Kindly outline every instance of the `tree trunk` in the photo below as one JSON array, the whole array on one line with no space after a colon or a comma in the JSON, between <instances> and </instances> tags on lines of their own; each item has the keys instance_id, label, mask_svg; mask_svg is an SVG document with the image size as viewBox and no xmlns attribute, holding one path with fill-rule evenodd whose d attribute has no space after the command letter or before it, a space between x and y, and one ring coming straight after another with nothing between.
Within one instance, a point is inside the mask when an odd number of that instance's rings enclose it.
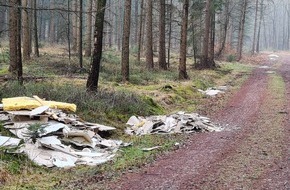
<instances>
[{"instance_id":1,"label":"tree trunk","mask_svg":"<svg viewBox=\"0 0 290 190\"><path fill-rule=\"evenodd\" d=\"M73 22L73 40L72 51L76 52L77 51L78 43L78 18L77 14L78 10L78 5L77 0L75 0L74 4L73 5L74 7L73 20L72 24Z\"/></svg>"},{"instance_id":2,"label":"tree trunk","mask_svg":"<svg viewBox=\"0 0 290 190\"><path fill-rule=\"evenodd\" d=\"M165 70L167 69L166 58L166 54L165 37L165 25L166 27L165 20L165 0L159 0L160 11L159 16L159 57L158 55L159 68Z\"/></svg>"},{"instance_id":3,"label":"tree trunk","mask_svg":"<svg viewBox=\"0 0 290 190\"><path fill-rule=\"evenodd\" d=\"M221 41L221 46L217 53L217 57L220 57L222 54L225 48L225 46L227 39L228 29L230 17L229 6L229 2L230 4L229 0L227 0L225 3L225 21L223 29L223 36L221 36L222 40L221 38L222 43Z\"/></svg>"},{"instance_id":4,"label":"tree trunk","mask_svg":"<svg viewBox=\"0 0 290 190\"><path fill-rule=\"evenodd\" d=\"M0 6L0 37L1 39L4 35L5 31L6 20L5 16L6 12L5 9L7 8L3 7ZM3 5L6 6L6 1L5 2L4 0ZM2 3L1 0L0 3Z\"/></svg>"},{"instance_id":5,"label":"tree trunk","mask_svg":"<svg viewBox=\"0 0 290 190\"><path fill-rule=\"evenodd\" d=\"M167 52L168 50L167 55L167 68L171 67L170 66L170 56L171 44L172 28L172 20L173 8L173 4L172 0L170 0L170 4L169 7L170 5L169 18L169 24L168 39L168 48Z\"/></svg>"},{"instance_id":6,"label":"tree trunk","mask_svg":"<svg viewBox=\"0 0 290 190\"><path fill-rule=\"evenodd\" d=\"M24 8L22 12L23 14L23 19L22 17L23 25L23 60L26 61L30 59L30 50L31 44L30 46L31 41L30 36L30 24L29 13L27 7L28 9L28 0L22 0L22 5Z\"/></svg>"},{"instance_id":7,"label":"tree trunk","mask_svg":"<svg viewBox=\"0 0 290 190\"><path fill-rule=\"evenodd\" d=\"M86 86L89 91L96 91L98 90L98 86L100 67L102 55L103 37L104 20L106 4L106 0L98 0L97 3L97 11L95 19L94 45L93 56L91 67L88 78Z\"/></svg>"},{"instance_id":8,"label":"tree trunk","mask_svg":"<svg viewBox=\"0 0 290 190\"><path fill-rule=\"evenodd\" d=\"M137 56L137 60L140 64L141 51L142 37L143 24L143 20L144 8L143 9L144 4L144 0L141 0L141 6L140 10L141 8L140 19L139 24L138 39L138 49Z\"/></svg>"},{"instance_id":9,"label":"tree trunk","mask_svg":"<svg viewBox=\"0 0 290 190\"><path fill-rule=\"evenodd\" d=\"M37 0L33 0L33 4L34 12L33 10L34 16L33 15L34 19L34 28L33 26L34 34L34 53L36 57L37 57L41 56L39 54L39 50L38 35L37 19Z\"/></svg>"},{"instance_id":10,"label":"tree trunk","mask_svg":"<svg viewBox=\"0 0 290 190\"><path fill-rule=\"evenodd\" d=\"M251 54L254 55L255 51L256 47L255 49L256 42L257 30L258 14L258 10L259 0L256 0L255 15L254 28L253 41Z\"/></svg>"},{"instance_id":11,"label":"tree trunk","mask_svg":"<svg viewBox=\"0 0 290 190\"><path fill-rule=\"evenodd\" d=\"M145 39L146 45L146 65L148 70L152 70L154 68L153 55L153 47L152 29L152 16L153 4L152 0L145 0L147 1L146 6L147 11L146 16L146 41Z\"/></svg>"},{"instance_id":12,"label":"tree trunk","mask_svg":"<svg viewBox=\"0 0 290 190\"><path fill-rule=\"evenodd\" d=\"M126 0L125 3L124 17L123 21L124 25L123 29L122 48L122 78L123 82L125 82L129 81L129 49L130 33L131 15L131 0Z\"/></svg>"},{"instance_id":13,"label":"tree trunk","mask_svg":"<svg viewBox=\"0 0 290 190\"><path fill-rule=\"evenodd\" d=\"M113 17L112 10L110 10L109 13L109 21L110 23L108 27L109 28L108 31L108 45L111 50L112 48L112 44L113 46L112 42L113 34L113 25L112 27ZM112 3L111 5L111 0L109 0L109 5L107 6L111 7Z\"/></svg>"},{"instance_id":14,"label":"tree trunk","mask_svg":"<svg viewBox=\"0 0 290 190\"><path fill-rule=\"evenodd\" d=\"M10 0L9 3L10 8L9 9L9 40L10 54L9 52L10 58L10 63L9 70L11 73L13 77L17 78L20 84L23 84L22 69L22 65L21 44L21 8L20 10L21 4L21 0Z\"/></svg>"},{"instance_id":15,"label":"tree trunk","mask_svg":"<svg viewBox=\"0 0 290 190\"><path fill-rule=\"evenodd\" d=\"M79 50L78 48L79 64L80 68L83 68L83 40L82 36L83 32L82 33L83 25L83 19L82 17L83 13L82 15L83 11L83 0L79 0L79 7L80 5L79 14Z\"/></svg>"},{"instance_id":16,"label":"tree trunk","mask_svg":"<svg viewBox=\"0 0 290 190\"><path fill-rule=\"evenodd\" d=\"M210 10L211 14L210 12L211 17L210 20L211 18L210 31L210 41L209 58L209 63L208 63L210 68L214 68L215 66L214 58L215 54L215 11L212 3L211 5Z\"/></svg>"},{"instance_id":17,"label":"tree trunk","mask_svg":"<svg viewBox=\"0 0 290 190\"><path fill-rule=\"evenodd\" d=\"M70 14L69 10L67 13L67 36L68 48L69 60L71 60L71 39L70 35L72 34L70 34L71 28L70 30L71 25ZM67 4L67 9L70 10L70 1L68 1Z\"/></svg>"},{"instance_id":18,"label":"tree trunk","mask_svg":"<svg viewBox=\"0 0 290 190\"><path fill-rule=\"evenodd\" d=\"M121 22L122 18L121 20L122 10L122 1L119 1L119 5L118 3L119 8L118 21L119 21L118 24L117 40L117 42L118 51L120 51L121 47L121 39L122 29L121 24L122 20Z\"/></svg>"},{"instance_id":19,"label":"tree trunk","mask_svg":"<svg viewBox=\"0 0 290 190\"><path fill-rule=\"evenodd\" d=\"M248 4L248 0L244 0L241 14L240 22L239 27L239 31L237 51L237 61L240 61L242 57L243 46L244 34L245 24L246 12Z\"/></svg>"},{"instance_id":20,"label":"tree trunk","mask_svg":"<svg viewBox=\"0 0 290 190\"><path fill-rule=\"evenodd\" d=\"M87 5L87 9L88 13L87 14L88 18L87 19L87 25L86 44L85 55L86 57L90 57L91 56L92 42L92 1L94 0L88 0Z\"/></svg>"},{"instance_id":21,"label":"tree trunk","mask_svg":"<svg viewBox=\"0 0 290 190\"><path fill-rule=\"evenodd\" d=\"M211 0L207 0L206 2L205 15L205 26L203 42L202 56L201 61L201 68L208 68L210 67L209 60L209 46L210 28L210 23L211 25L210 18L211 13L210 15Z\"/></svg>"},{"instance_id":22,"label":"tree trunk","mask_svg":"<svg viewBox=\"0 0 290 190\"><path fill-rule=\"evenodd\" d=\"M135 17L134 15L135 19L135 24L134 39L134 46L136 47L138 45L138 41L139 25L138 21L139 7L139 0L136 0L135 3Z\"/></svg>"},{"instance_id":23,"label":"tree trunk","mask_svg":"<svg viewBox=\"0 0 290 190\"><path fill-rule=\"evenodd\" d=\"M189 4L189 0L184 0L183 9L182 25L181 30L181 35L180 50L180 54L179 71L179 79L181 80L188 79L188 77L186 69L186 65L187 47L187 37L188 19L188 14Z\"/></svg>"},{"instance_id":24,"label":"tree trunk","mask_svg":"<svg viewBox=\"0 0 290 190\"><path fill-rule=\"evenodd\" d=\"M50 14L50 26L49 39L50 43L54 43L55 41L55 18L54 11L51 11ZM54 0L52 0L50 4L50 9L54 9L54 2L55 4Z\"/></svg>"}]
</instances>

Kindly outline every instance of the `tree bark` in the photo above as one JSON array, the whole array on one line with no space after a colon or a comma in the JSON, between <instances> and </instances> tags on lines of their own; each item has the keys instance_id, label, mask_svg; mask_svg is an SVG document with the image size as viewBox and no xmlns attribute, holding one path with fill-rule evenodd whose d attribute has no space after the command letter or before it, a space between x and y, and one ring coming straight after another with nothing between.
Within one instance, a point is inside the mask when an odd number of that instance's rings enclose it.
<instances>
[{"instance_id":1,"label":"tree bark","mask_svg":"<svg viewBox=\"0 0 290 190\"><path fill-rule=\"evenodd\" d=\"M230 3L229 0L227 0L225 3L225 21L223 29L223 36L221 36L222 40L221 38L221 45L217 53L217 57L220 57L222 54L225 48L225 46L227 39L228 29L230 17L229 6Z\"/></svg>"},{"instance_id":2,"label":"tree bark","mask_svg":"<svg viewBox=\"0 0 290 190\"><path fill-rule=\"evenodd\" d=\"M125 3L124 17L123 21L124 25L123 29L122 48L122 78L123 82L125 82L129 81L129 48L130 34L131 16L131 0L126 0Z\"/></svg>"},{"instance_id":3,"label":"tree bark","mask_svg":"<svg viewBox=\"0 0 290 190\"><path fill-rule=\"evenodd\" d=\"M215 11L213 5L213 4L212 2L210 9L210 18L211 22L210 27L210 43L209 56L209 60L208 65L209 63L209 68L214 68L215 66L214 58L215 56Z\"/></svg>"},{"instance_id":4,"label":"tree bark","mask_svg":"<svg viewBox=\"0 0 290 190\"><path fill-rule=\"evenodd\" d=\"M238 45L237 48L237 61L240 61L242 57L243 46L244 34L245 25L246 13L248 4L248 0L244 0L243 3L241 15L239 27Z\"/></svg>"},{"instance_id":5,"label":"tree bark","mask_svg":"<svg viewBox=\"0 0 290 190\"><path fill-rule=\"evenodd\" d=\"M83 25L83 19L82 17L83 13L82 15L83 11L83 0L79 0L79 7L80 5L79 14L79 50L78 48L79 64L80 68L83 68L83 36L82 38L83 31L82 33Z\"/></svg>"},{"instance_id":6,"label":"tree bark","mask_svg":"<svg viewBox=\"0 0 290 190\"><path fill-rule=\"evenodd\" d=\"M70 12L68 10L67 15L67 36L68 48L69 60L71 60L71 38L70 34L71 36L71 31L70 26L71 28ZM70 1L68 1L67 4L67 9L70 10Z\"/></svg>"},{"instance_id":7,"label":"tree bark","mask_svg":"<svg viewBox=\"0 0 290 190\"><path fill-rule=\"evenodd\" d=\"M165 20L165 0L159 0L160 13L159 14L159 54L158 58L159 66L160 69L167 70L166 57L166 52L165 35L165 25L166 27Z\"/></svg>"},{"instance_id":8,"label":"tree bark","mask_svg":"<svg viewBox=\"0 0 290 190\"><path fill-rule=\"evenodd\" d=\"M154 68L153 55L153 47L152 28L152 16L153 4L152 0L145 0L147 1L146 6L147 11L146 16L146 30L145 32L146 34L145 39L146 37L145 43L146 41L146 65L148 70L152 70Z\"/></svg>"},{"instance_id":9,"label":"tree bark","mask_svg":"<svg viewBox=\"0 0 290 190\"><path fill-rule=\"evenodd\" d=\"M180 54L179 71L179 79L182 80L188 79L188 77L186 69L186 65L187 49L187 37L188 19L188 14L189 4L189 0L184 0L183 9L182 25L181 30L181 35L180 50Z\"/></svg>"},{"instance_id":10,"label":"tree bark","mask_svg":"<svg viewBox=\"0 0 290 190\"><path fill-rule=\"evenodd\" d=\"M134 20L135 24L134 39L134 46L136 47L138 44L138 38L139 26L138 28L139 24L138 22L139 6L139 0L135 0L135 22Z\"/></svg>"},{"instance_id":11,"label":"tree bark","mask_svg":"<svg viewBox=\"0 0 290 190\"><path fill-rule=\"evenodd\" d=\"M172 19L173 9L172 11L173 7L173 3L172 0L170 0L170 4L169 7L170 5L169 20L169 24L168 39L168 43L167 58L167 68L171 67L170 66L170 56L171 44L172 28Z\"/></svg>"},{"instance_id":12,"label":"tree bark","mask_svg":"<svg viewBox=\"0 0 290 190\"><path fill-rule=\"evenodd\" d=\"M256 0L255 14L254 29L253 40L251 54L254 55L255 51L256 47L255 49L256 42L257 30L258 14L258 10L259 0Z\"/></svg>"},{"instance_id":13,"label":"tree bark","mask_svg":"<svg viewBox=\"0 0 290 190\"><path fill-rule=\"evenodd\" d=\"M24 8L22 12L23 14L22 20L23 24L23 60L26 61L30 59L30 50L31 44L30 46L31 41L30 36L30 24L29 13L27 7L28 9L28 0L22 0L22 5Z\"/></svg>"},{"instance_id":14,"label":"tree bark","mask_svg":"<svg viewBox=\"0 0 290 190\"><path fill-rule=\"evenodd\" d=\"M1 38L3 37L5 32L6 19L5 17L6 11L5 9L7 8L3 7L0 6L0 38ZM0 3L3 3L3 5L6 5L6 1L2 2L0 0Z\"/></svg>"},{"instance_id":15,"label":"tree bark","mask_svg":"<svg viewBox=\"0 0 290 190\"><path fill-rule=\"evenodd\" d=\"M34 34L34 53L36 57L39 57L40 56L39 51L38 35L37 19L37 0L33 0L33 4L34 12L33 10L34 16L33 15L34 19L34 28L33 26Z\"/></svg>"},{"instance_id":16,"label":"tree bark","mask_svg":"<svg viewBox=\"0 0 290 190\"><path fill-rule=\"evenodd\" d=\"M78 18L77 14L78 10L78 5L77 0L75 0L73 6L74 7L73 20L72 24L73 26L73 38L72 51L76 52L77 51L78 43Z\"/></svg>"},{"instance_id":17,"label":"tree bark","mask_svg":"<svg viewBox=\"0 0 290 190\"><path fill-rule=\"evenodd\" d=\"M142 38L143 22L144 6L144 0L141 0L141 6L140 10L141 8L140 19L139 24L138 39L138 49L137 56L137 60L140 64L141 51L142 45L141 47L142 43Z\"/></svg>"},{"instance_id":18,"label":"tree bark","mask_svg":"<svg viewBox=\"0 0 290 190\"><path fill-rule=\"evenodd\" d=\"M54 43L55 41L55 16L53 11L51 11L50 16L50 26L49 39L50 43ZM50 9L54 9L54 2L55 4L54 0L52 0L50 4Z\"/></svg>"},{"instance_id":19,"label":"tree bark","mask_svg":"<svg viewBox=\"0 0 290 190\"><path fill-rule=\"evenodd\" d=\"M23 79L22 74L23 76L22 65L21 42L21 8L20 10L21 4L21 0L10 0L9 3L10 8L9 9L9 44L10 52L9 50L10 59L10 63L9 70L13 77L17 78L20 84L23 84Z\"/></svg>"},{"instance_id":20,"label":"tree bark","mask_svg":"<svg viewBox=\"0 0 290 190\"><path fill-rule=\"evenodd\" d=\"M105 14L106 0L98 0L97 3L97 11L95 19L95 28L94 37L95 41L94 44L93 57L89 74L86 86L88 91L97 91L98 89L99 74L102 55L103 38L104 18Z\"/></svg>"},{"instance_id":21,"label":"tree bark","mask_svg":"<svg viewBox=\"0 0 290 190\"><path fill-rule=\"evenodd\" d=\"M208 68L210 67L209 60L209 46L210 28L210 23L211 25L210 18L211 13L210 15L211 0L207 0L206 2L205 15L205 28L204 32L203 45L201 61L201 68Z\"/></svg>"},{"instance_id":22,"label":"tree bark","mask_svg":"<svg viewBox=\"0 0 290 190\"><path fill-rule=\"evenodd\" d=\"M86 42L85 55L86 57L90 57L91 56L92 42L92 1L94 0L88 0L87 5L87 13L88 11L87 15L88 19L87 17L87 27Z\"/></svg>"},{"instance_id":23,"label":"tree bark","mask_svg":"<svg viewBox=\"0 0 290 190\"><path fill-rule=\"evenodd\" d=\"M257 37L256 52L259 53L260 51L260 40L261 28L263 16L264 13L263 12L264 7L263 6L264 0L261 0L260 7L260 14L259 23Z\"/></svg>"}]
</instances>

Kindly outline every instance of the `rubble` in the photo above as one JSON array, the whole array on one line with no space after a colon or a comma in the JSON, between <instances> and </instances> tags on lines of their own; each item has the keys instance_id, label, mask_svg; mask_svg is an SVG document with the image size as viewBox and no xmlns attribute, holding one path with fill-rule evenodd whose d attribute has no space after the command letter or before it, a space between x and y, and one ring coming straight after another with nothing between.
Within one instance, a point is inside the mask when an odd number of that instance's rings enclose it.
<instances>
[{"instance_id":1,"label":"rubble","mask_svg":"<svg viewBox=\"0 0 290 190\"><path fill-rule=\"evenodd\" d=\"M188 133L203 132L207 131L210 132L217 131L221 131L222 129L221 127L214 124L206 117L200 116L199 114L193 113L178 112L178 113L166 116L167 115L145 117L147 118L133 116L129 119L127 123L128 127L125 131L126 134L131 135L136 135L159 134L163 134L184 133Z\"/></svg>"},{"instance_id":2,"label":"rubble","mask_svg":"<svg viewBox=\"0 0 290 190\"><path fill-rule=\"evenodd\" d=\"M130 145L117 140L111 140L102 138L97 132L111 131L116 129L114 127L97 124L84 121L75 114L69 114L63 111L75 111L76 105L51 101L45 101L37 97L32 98L24 97L11 98L3 99L0 108L0 121L6 129L17 137L12 137L0 136L0 147L8 148L17 147L17 153L24 153L34 162L39 165L49 167L73 167L77 165L95 165L104 163L110 160L114 157L117 150L122 146L126 146Z\"/></svg>"},{"instance_id":3,"label":"rubble","mask_svg":"<svg viewBox=\"0 0 290 190\"><path fill-rule=\"evenodd\" d=\"M208 89L204 91L200 89L197 90L203 94L207 95L208 96L215 96L221 93L225 93L226 90L227 92L228 88L227 86L218 86L220 87L216 87L208 88Z\"/></svg>"}]
</instances>

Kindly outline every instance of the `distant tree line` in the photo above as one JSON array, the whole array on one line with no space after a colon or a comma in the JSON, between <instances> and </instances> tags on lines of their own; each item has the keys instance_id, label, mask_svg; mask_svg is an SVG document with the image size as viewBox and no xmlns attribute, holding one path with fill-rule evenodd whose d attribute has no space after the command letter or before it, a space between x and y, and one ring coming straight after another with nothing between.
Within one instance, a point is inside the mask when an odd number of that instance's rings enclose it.
<instances>
[{"instance_id":1,"label":"distant tree line","mask_svg":"<svg viewBox=\"0 0 290 190\"><path fill-rule=\"evenodd\" d=\"M138 62L144 57L147 70L157 69L166 70L171 66L170 57L173 53L179 53L179 64L178 71L180 80L188 79L187 70L187 57L191 56L195 59L194 66L199 69L216 68L215 60L226 55L233 55L237 61L241 60L245 50L253 55L263 50L289 50L290 26L290 2L286 0L162 0L155 1L151 0L25 0L0 0L0 38L9 40L10 63L9 72L22 83L22 60L28 60L33 56L39 56L39 43L63 44L67 46L68 56L77 55L79 59L79 67L83 67L83 56L92 57L92 63L86 87L90 90L97 90L99 72L103 49L113 49L122 52L121 66L123 82L130 81L129 60L129 55L135 54ZM158 61L154 62L154 55L157 55Z\"/></svg>"}]
</instances>

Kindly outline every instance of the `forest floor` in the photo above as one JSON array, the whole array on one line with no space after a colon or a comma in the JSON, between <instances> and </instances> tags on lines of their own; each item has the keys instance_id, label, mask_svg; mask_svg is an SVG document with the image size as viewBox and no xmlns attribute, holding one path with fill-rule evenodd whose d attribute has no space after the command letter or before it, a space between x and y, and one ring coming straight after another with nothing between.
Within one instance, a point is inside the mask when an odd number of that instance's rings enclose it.
<instances>
[{"instance_id":1,"label":"forest floor","mask_svg":"<svg viewBox=\"0 0 290 190\"><path fill-rule=\"evenodd\" d=\"M265 64L270 68L256 68L241 88L230 97L225 107L216 112L209 112L210 117L227 127L223 132L211 133L205 133L191 136L183 147L164 156L160 157L154 162L146 166L137 172L128 173L106 186L105 189L201 189L269 189L290 190L290 130L289 126L290 92L290 54L279 54L279 61L271 61Z\"/></svg>"}]
</instances>

